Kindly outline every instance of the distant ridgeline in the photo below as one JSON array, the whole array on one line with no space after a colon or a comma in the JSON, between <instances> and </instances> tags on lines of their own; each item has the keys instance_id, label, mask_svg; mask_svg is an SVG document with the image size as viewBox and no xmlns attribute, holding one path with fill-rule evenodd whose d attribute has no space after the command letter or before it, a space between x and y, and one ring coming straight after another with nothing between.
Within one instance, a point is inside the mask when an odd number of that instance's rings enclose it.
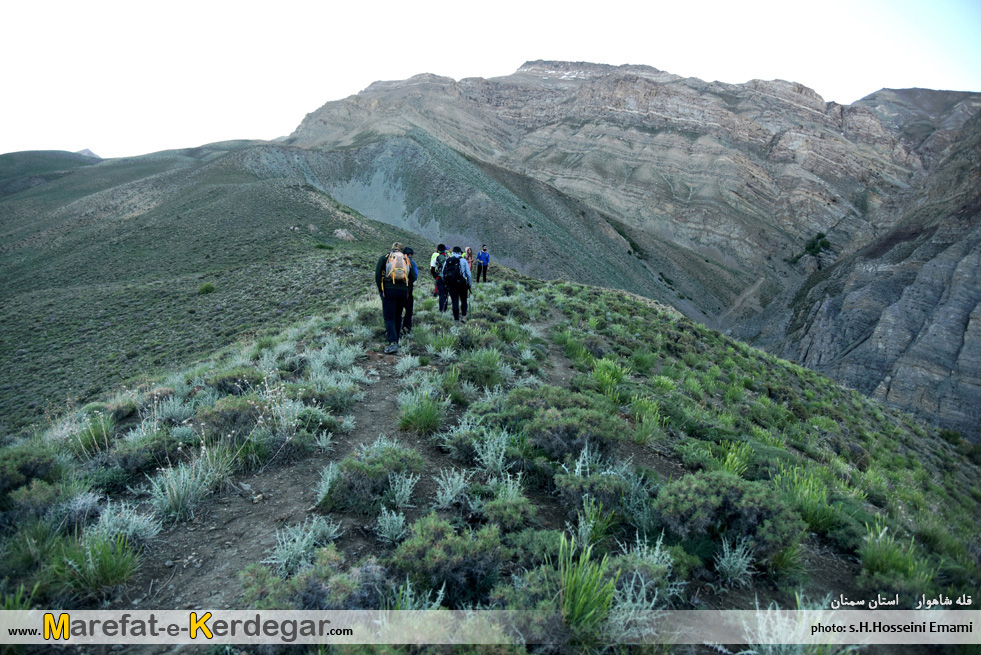
<instances>
[{"instance_id":1,"label":"distant ridgeline","mask_svg":"<svg viewBox=\"0 0 981 655\"><path fill-rule=\"evenodd\" d=\"M84 398L146 366L162 366L227 343L243 332L288 320L289 314L310 310L331 293L346 294L359 274L340 265L336 285L307 246L344 248L334 231L347 229L365 256L396 234L414 243L490 244L493 261L540 279L563 279L621 289L661 301L697 321L835 378L842 383L976 441L981 439L981 346L979 246L981 95L916 89L881 90L848 107L828 102L799 83L757 80L737 85L683 78L648 67L536 61L503 78L453 80L432 75L372 85L360 94L319 107L283 142L228 142L119 160L101 160L69 153L18 153L0 156L3 279L0 284L8 308L3 355L4 414L21 426L67 392ZM192 293L207 282L216 290L205 298ZM24 391L26 376L46 392Z\"/></svg>"}]
</instances>

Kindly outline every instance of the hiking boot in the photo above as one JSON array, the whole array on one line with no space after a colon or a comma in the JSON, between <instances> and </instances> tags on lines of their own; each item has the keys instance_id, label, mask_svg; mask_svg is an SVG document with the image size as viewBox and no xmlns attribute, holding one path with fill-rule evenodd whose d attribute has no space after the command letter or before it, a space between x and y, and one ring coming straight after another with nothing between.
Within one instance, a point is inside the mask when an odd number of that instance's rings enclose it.
<instances>
[{"instance_id":1,"label":"hiking boot","mask_svg":"<svg viewBox=\"0 0 981 655\"><path fill-rule=\"evenodd\" d=\"M384 349L384 354L394 354L398 352L399 348L398 343L392 343Z\"/></svg>"}]
</instances>

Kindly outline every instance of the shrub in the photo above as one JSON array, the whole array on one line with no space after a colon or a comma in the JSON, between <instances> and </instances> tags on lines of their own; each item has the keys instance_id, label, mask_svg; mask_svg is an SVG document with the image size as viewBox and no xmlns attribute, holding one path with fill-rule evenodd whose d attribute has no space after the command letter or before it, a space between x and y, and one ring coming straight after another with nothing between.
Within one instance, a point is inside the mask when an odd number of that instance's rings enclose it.
<instances>
[{"instance_id":1,"label":"shrub","mask_svg":"<svg viewBox=\"0 0 981 655\"><path fill-rule=\"evenodd\" d=\"M134 507L124 501L114 504L110 500L100 515L98 522L91 526L87 532L87 537L98 536L105 539L113 539L121 535L132 545L137 548L141 547L158 534L162 528L161 522L153 516L138 513Z\"/></svg>"},{"instance_id":2,"label":"shrub","mask_svg":"<svg viewBox=\"0 0 981 655\"><path fill-rule=\"evenodd\" d=\"M73 495L65 501L53 508L52 514L61 526L62 530L71 534L79 534L91 522L99 517L101 510L99 503L99 496L91 491L84 491Z\"/></svg>"},{"instance_id":3,"label":"shrub","mask_svg":"<svg viewBox=\"0 0 981 655\"><path fill-rule=\"evenodd\" d=\"M503 384L505 380L502 370L502 352L492 347L478 349L469 354L462 362L461 379L469 381L483 388L491 388Z\"/></svg>"},{"instance_id":4,"label":"shrub","mask_svg":"<svg viewBox=\"0 0 981 655\"><path fill-rule=\"evenodd\" d=\"M722 545L722 551L715 556L715 568L726 588L737 587L746 587L751 585L751 578L754 573L752 566L753 560L751 549L745 539L741 538L736 540L734 544L730 544L728 538L723 538Z\"/></svg>"},{"instance_id":5,"label":"shrub","mask_svg":"<svg viewBox=\"0 0 981 655\"><path fill-rule=\"evenodd\" d=\"M693 471L702 469L709 470L716 468L717 461L714 458L710 446L704 442L694 440L677 443L674 447L675 452L679 455L682 463L688 470Z\"/></svg>"},{"instance_id":6,"label":"shrub","mask_svg":"<svg viewBox=\"0 0 981 655\"><path fill-rule=\"evenodd\" d=\"M609 444L620 438L625 431L624 423L608 414L597 410L573 408L568 409L550 408L541 411L524 426L524 430L532 444L541 449L551 458L561 461L569 455L576 455L589 445L601 452L605 450Z\"/></svg>"},{"instance_id":7,"label":"shrub","mask_svg":"<svg viewBox=\"0 0 981 655\"><path fill-rule=\"evenodd\" d=\"M624 555L616 561L616 565L622 572L618 580L606 632L612 642L647 642L657 637L656 627L652 619L657 611L668 606L676 596L680 596L685 583L672 580L673 557L663 546L663 535L652 545L642 538L631 547L621 544Z\"/></svg>"},{"instance_id":8,"label":"shrub","mask_svg":"<svg viewBox=\"0 0 981 655\"><path fill-rule=\"evenodd\" d=\"M195 408L192 403L186 402L178 396L174 395L160 400L155 406L154 411L158 419L175 425L183 423L195 415Z\"/></svg>"},{"instance_id":9,"label":"shrub","mask_svg":"<svg viewBox=\"0 0 981 655\"><path fill-rule=\"evenodd\" d=\"M653 500L657 495L660 485L656 473L649 471L636 471L623 476L629 483L629 490L621 497L619 511L623 513L624 520L632 526L638 535L638 539L650 537L663 532L659 514L654 507Z\"/></svg>"},{"instance_id":10,"label":"shrub","mask_svg":"<svg viewBox=\"0 0 981 655\"><path fill-rule=\"evenodd\" d=\"M314 406L303 406L297 407L293 406L296 411L295 420L296 430L314 434L322 432L331 432L339 429L341 423L338 419L322 409Z\"/></svg>"},{"instance_id":11,"label":"shrub","mask_svg":"<svg viewBox=\"0 0 981 655\"><path fill-rule=\"evenodd\" d=\"M411 582L424 588L437 589L446 584L447 603L452 607L459 607L467 603L481 602L496 582L505 553L500 541L499 530L496 525L485 526L478 531L457 534L449 523L432 513L413 523L410 537L401 543L391 558L391 564L405 573Z\"/></svg>"},{"instance_id":12,"label":"shrub","mask_svg":"<svg viewBox=\"0 0 981 655\"><path fill-rule=\"evenodd\" d=\"M498 476L503 475L509 466L506 461L507 450L514 438L505 430L482 430L473 443L477 461L488 474Z\"/></svg>"},{"instance_id":13,"label":"shrub","mask_svg":"<svg viewBox=\"0 0 981 655\"><path fill-rule=\"evenodd\" d=\"M318 550L311 566L300 571L291 582L299 610L374 610L384 607L390 594L390 586L385 568L373 557L364 558L357 566L342 570L343 558L332 545Z\"/></svg>"},{"instance_id":14,"label":"shrub","mask_svg":"<svg viewBox=\"0 0 981 655\"><path fill-rule=\"evenodd\" d=\"M416 432L420 434L430 434L439 430L444 419L448 403L423 392L411 394L404 402L400 402L401 407L398 421L399 429Z\"/></svg>"},{"instance_id":15,"label":"shrub","mask_svg":"<svg viewBox=\"0 0 981 655\"><path fill-rule=\"evenodd\" d=\"M321 497L319 505L325 512L334 509L365 511L373 511L378 509L382 498L389 489L390 481L389 475L419 470L422 466L422 459L418 453L380 434L373 444L362 444L356 453L341 461L326 492Z\"/></svg>"},{"instance_id":16,"label":"shrub","mask_svg":"<svg viewBox=\"0 0 981 655\"><path fill-rule=\"evenodd\" d=\"M598 503L591 496L585 496L582 502L582 510L577 513L577 520L575 528L567 524L567 529L578 541L583 547L593 548L594 547L605 548L606 544L611 537L616 522L613 511L604 512L602 503Z\"/></svg>"},{"instance_id":17,"label":"shrub","mask_svg":"<svg viewBox=\"0 0 981 655\"><path fill-rule=\"evenodd\" d=\"M420 478L419 475L400 473L389 473L389 498L393 507L398 508L409 508L414 506L411 501L413 491Z\"/></svg>"},{"instance_id":18,"label":"shrub","mask_svg":"<svg viewBox=\"0 0 981 655\"><path fill-rule=\"evenodd\" d=\"M202 411L197 418L205 427L206 431L222 436L231 436L239 437L249 434L256 426L260 418L268 409L267 405L256 394L228 396L221 398L209 409Z\"/></svg>"},{"instance_id":19,"label":"shrub","mask_svg":"<svg viewBox=\"0 0 981 655\"><path fill-rule=\"evenodd\" d=\"M435 594L435 598L433 598L433 591L429 590L424 594L415 591L410 581L407 579L405 584L401 585L395 590L389 607L393 610L421 611L422 610L438 610L445 596L445 583Z\"/></svg>"},{"instance_id":20,"label":"shrub","mask_svg":"<svg viewBox=\"0 0 981 655\"><path fill-rule=\"evenodd\" d=\"M69 443L76 455L80 458L90 459L99 453L111 451L115 436L115 421L110 414L97 413L88 417L87 421L72 436Z\"/></svg>"},{"instance_id":21,"label":"shrub","mask_svg":"<svg viewBox=\"0 0 981 655\"><path fill-rule=\"evenodd\" d=\"M608 397L617 405L622 403L623 397L619 389L622 382L630 373L630 367L624 366L614 359L603 358L594 361L592 375L598 386L600 392Z\"/></svg>"},{"instance_id":22,"label":"shrub","mask_svg":"<svg viewBox=\"0 0 981 655\"><path fill-rule=\"evenodd\" d=\"M469 484L470 473L455 469L441 469L434 479L437 485L437 490L434 507L438 509L448 509L458 504L462 504L465 499Z\"/></svg>"},{"instance_id":23,"label":"shrub","mask_svg":"<svg viewBox=\"0 0 981 655\"><path fill-rule=\"evenodd\" d=\"M774 485L783 492L793 506L800 514L811 530L820 534L828 534L842 523L842 510L840 504L830 504L829 499L829 488L827 482L819 478L813 470L806 471L801 467L795 466L784 469L773 478Z\"/></svg>"},{"instance_id":24,"label":"shrub","mask_svg":"<svg viewBox=\"0 0 981 655\"><path fill-rule=\"evenodd\" d=\"M403 513L389 512L387 509L383 508L377 522L376 530L379 540L383 543L391 545L396 545L401 541L408 531L405 525L405 517Z\"/></svg>"},{"instance_id":25,"label":"shrub","mask_svg":"<svg viewBox=\"0 0 981 655\"><path fill-rule=\"evenodd\" d=\"M206 380L206 383L224 395L243 395L260 388L265 379L265 375L258 369L250 366L241 366L212 373Z\"/></svg>"},{"instance_id":26,"label":"shrub","mask_svg":"<svg viewBox=\"0 0 981 655\"><path fill-rule=\"evenodd\" d=\"M215 287L212 283L207 282L200 285L198 289L198 294L202 295L209 294L215 291Z\"/></svg>"},{"instance_id":27,"label":"shrub","mask_svg":"<svg viewBox=\"0 0 981 655\"><path fill-rule=\"evenodd\" d=\"M673 586L670 580L674 563L674 559L665 545L663 532L653 544L644 537L640 537L632 544L619 544L620 549L624 554L617 561L618 566L625 571L635 571L639 573L647 584L652 584L660 589L672 590L670 596L680 591L680 586Z\"/></svg>"},{"instance_id":28,"label":"shrub","mask_svg":"<svg viewBox=\"0 0 981 655\"><path fill-rule=\"evenodd\" d=\"M506 477L497 482L497 488L493 499L483 504L482 511L490 520L499 523L505 532L511 531L521 527L534 518L535 508L523 494L520 486L521 474L514 477L507 473Z\"/></svg>"},{"instance_id":29,"label":"shrub","mask_svg":"<svg viewBox=\"0 0 981 655\"><path fill-rule=\"evenodd\" d=\"M613 509L620 508L623 497L631 491L631 481L622 475L611 474L611 471L604 470L596 472L590 472L584 471L578 475L574 472L555 474L554 482L564 506L569 508L570 514L574 512L576 508L581 507L585 498L589 497L593 498L603 506Z\"/></svg>"},{"instance_id":30,"label":"shrub","mask_svg":"<svg viewBox=\"0 0 981 655\"><path fill-rule=\"evenodd\" d=\"M916 590L926 590L928 596L933 593L932 585L936 570L931 568L927 562L917 554L912 537L907 548L895 539L880 518L872 524L866 524L866 537L858 552L862 565L859 583L866 589L881 589L888 592L905 593L911 592L916 595Z\"/></svg>"},{"instance_id":31,"label":"shrub","mask_svg":"<svg viewBox=\"0 0 981 655\"><path fill-rule=\"evenodd\" d=\"M420 366L420 361L418 357L412 356L403 356L398 362L395 367L396 373L400 376L404 376Z\"/></svg>"},{"instance_id":32,"label":"shrub","mask_svg":"<svg viewBox=\"0 0 981 655\"><path fill-rule=\"evenodd\" d=\"M536 567L549 561L555 561L558 556L561 537L563 533L558 530L546 530L529 528L524 530L509 534L506 539L517 565L528 569Z\"/></svg>"},{"instance_id":33,"label":"shrub","mask_svg":"<svg viewBox=\"0 0 981 655\"><path fill-rule=\"evenodd\" d=\"M303 566L312 562L317 547L321 547L338 538L342 533L340 525L328 518L318 516L309 522L306 518L302 524L287 527L276 532L277 544L269 558L262 563L272 565L280 576L284 578L291 576Z\"/></svg>"},{"instance_id":34,"label":"shrub","mask_svg":"<svg viewBox=\"0 0 981 655\"><path fill-rule=\"evenodd\" d=\"M56 474L56 456L49 447L30 444L25 443L4 448L0 452L0 498L14 489L25 485L34 479L39 479L49 482L53 482Z\"/></svg>"},{"instance_id":35,"label":"shrub","mask_svg":"<svg viewBox=\"0 0 981 655\"><path fill-rule=\"evenodd\" d=\"M83 597L105 598L119 586L126 583L135 572L138 566L138 556L129 545L125 537L121 535L111 538L96 535L79 541L69 541L60 556L56 558L52 567L52 573L55 579L76 594Z\"/></svg>"},{"instance_id":36,"label":"shrub","mask_svg":"<svg viewBox=\"0 0 981 655\"><path fill-rule=\"evenodd\" d=\"M212 482L207 469L198 462L181 463L177 466L160 471L156 476L150 478L150 502L165 520L178 521L192 517L194 508L201 500L211 492Z\"/></svg>"},{"instance_id":37,"label":"shrub","mask_svg":"<svg viewBox=\"0 0 981 655\"><path fill-rule=\"evenodd\" d=\"M612 605L619 573L610 578L606 571L608 561L606 555L599 561L592 560L592 547L576 548L575 540L568 542L563 535L560 542L558 565L560 584L560 598L563 619L572 630L576 640L580 642L592 642L596 639Z\"/></svg>"},{"instance_id":38,"label":"shrub","mask_svg":"<svg viewBox=\"0 0 981 655\"><path fill-rule=\"evenodd\" d=\"M175 428L169 431L145 421L141 425L133 429L124 437L117 440L111 456L111 462L130 475L147 472L154 468L161 467L175 455L183 440L184 444L195 445L198 438L193 429L185 427Z\"/></svg>"},{"instance_id":39,"label":"shrub","mask_svg":"<svg viewBox=\"0 0 981 655\"><path fill-rule=\"evenodd\" d=\"M724 471L694 473L662 487L655 504L668 528L682 538L706 536L717 543L723 536L732 539L745 538L757 559L765 560L799 540L804 525L798 515L779 497L772 494L771 488L761 483L745 481Z\"/></svg>"},{"instance_id":40,"label":"shrub","mask_svg":"<svg viewBox=\"0 0 981 655\"><path fill-rule=\"evenodd\" d=\"M33 517L41 517L48 511L51 506L57 502L62 495L62 491L59 487L39 479L32 479L30 483L16 489L10 493L9 498L16 510Z\"/></svg>"}]
</instances>

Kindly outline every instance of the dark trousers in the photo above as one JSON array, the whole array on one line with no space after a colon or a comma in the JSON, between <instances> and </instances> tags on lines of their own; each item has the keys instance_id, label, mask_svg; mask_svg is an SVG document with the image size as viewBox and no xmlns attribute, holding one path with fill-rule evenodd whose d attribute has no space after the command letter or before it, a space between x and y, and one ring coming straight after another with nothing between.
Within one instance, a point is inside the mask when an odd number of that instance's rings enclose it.
<instances>
[{"instance_id":1,"label":"dark trousers","mask_svg":"<svg viewBox=\"0 0 981 655\"><path fill-rule=\"evenodd\" d=\"M446 286L441 278L437 278L435 283L439 299L438 307L440 312L445 312L447 309L447 291Z\"/></svg>"},{"instance_id":2,"label":"dark trousers","mask_svg":"<svg viewBox=\"0 0 981 655\"><path fill-rule=\"evenodd\" d=\"M479 282L482 274L483 274L483 281L487 283L487 271L488 265L477 263L476 266L476 270L475 283Z\"/></svg>"},{"instance_id":3,"label":"dark trousers","mask_svg":"<svg viewBox=\"0 0 981 655\"><path fill-rule=\"evenodd\" d=\"M412 318L414 306L414 300L413 293L410 291L406 302L404 319L402 325L403 330L407 333L411 331L412 327Z\"/></svg>"},{"instance_id":4,"label":"dark trousers","mask_svg":"<svg viewBox=\"0 0 981 655\"><path fill-rule=\"evenodd\" d=\"M467 300L469 291L467 287L463 287L462 289L449 289L449 294L452 301L452 308L454 320L459 320L461 316L466 317L468 310L468 304Z\"/></svg>"},{"instance_id":5,"label":"dark trousers","mask_svg":"<svg viewBox=\"0 0 981 655\"><path fill-rule=\"evenodd\" d=\"M404 291L400 293L390 290L385 293L382 300L383 310L383 315L387 336L389 343L397 343L404 323L403 314L408 304L408 295Z\"/></svg>"}]
</instances>

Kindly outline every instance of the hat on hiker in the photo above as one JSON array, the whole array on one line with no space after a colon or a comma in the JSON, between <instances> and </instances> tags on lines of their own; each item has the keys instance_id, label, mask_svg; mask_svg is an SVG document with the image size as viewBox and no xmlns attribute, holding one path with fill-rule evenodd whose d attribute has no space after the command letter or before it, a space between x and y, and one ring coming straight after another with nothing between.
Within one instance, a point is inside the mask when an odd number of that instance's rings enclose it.
<instances>
[{"instance_id":1,"label":"hat on hiker","mask_svg":"<svg viewBox=\"0 0 981 655\"><path fill-rule=\"evenodd\" d=\"M454 254L455 253L462 254L462 251L460 247L458 246L454 246L452 250Z\"/></svg>"},{"instance_id":2,"label":"hat on hiker","mask_svg":"<svg viewBox=\"0 0 981 655\"><path fill-rule=\"evenodd\" d=\"M410 256L414 254L414 250L410 247L405 247L402 252L406 255L410 255Z\"/></svg>"},{"instance_id":3,"label":"hat on hiker","mask_svg":"<svg viewBox=\"0 0 981 655\"><path fill-rule=\"evenodd\" d=\"M393 251L402 251L402 244L399 242L394 242L391 249Z\"/></svg>"},{"instance_id":4,"label":"hat on hiker","mask_svg":"<svg viewBox=\"0 0 981 655\"><path fill-rule=\"evenodd\" d=\"M443 253L446 249L446 246L443 244L439 244L437 247L437 252Z\"/></svg>"}]
</instances>

